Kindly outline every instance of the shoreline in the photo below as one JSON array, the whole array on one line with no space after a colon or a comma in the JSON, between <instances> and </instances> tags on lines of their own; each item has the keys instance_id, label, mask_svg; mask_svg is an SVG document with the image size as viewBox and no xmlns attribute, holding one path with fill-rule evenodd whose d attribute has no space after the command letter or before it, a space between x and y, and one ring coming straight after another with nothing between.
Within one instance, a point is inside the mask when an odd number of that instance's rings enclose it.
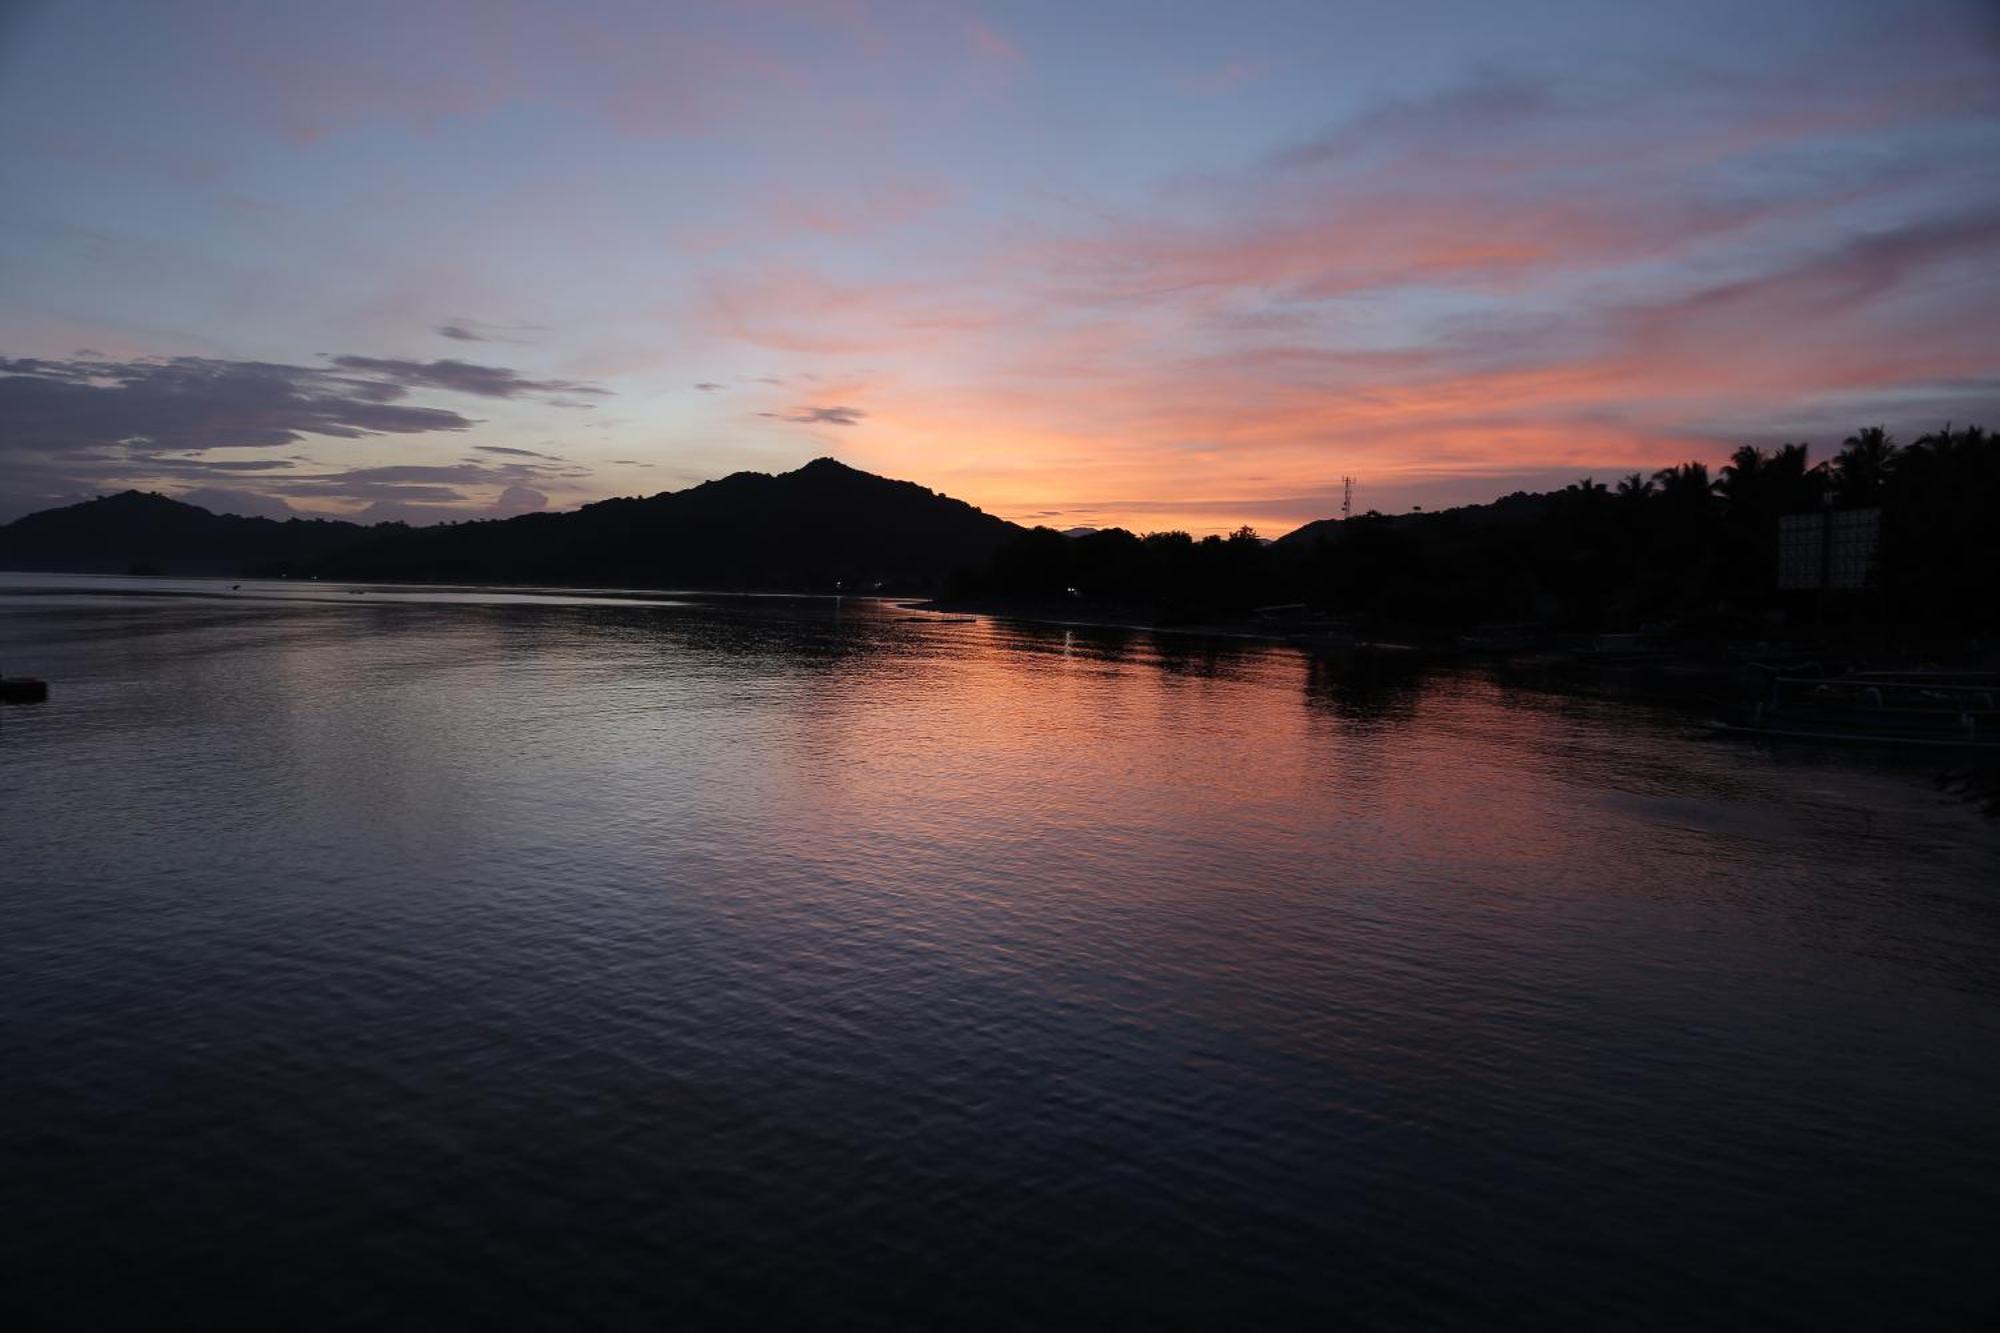
<instances>
[{"instance_id":1,"label":"shoreline","mask_svg":"<svg viewBox=\"0 0 2000 1333\"><path fill-rule=\"evenodd\" d=\"M247 581L272 589L472 592L530 597L556 596L590 600L654 598L721 603L733 601L872 602L928 616L971 616L1026 625L1213 639L1294 648L1313 654L1482 663L1513 684L1626 698L1689 697L1688 685L1724 686L1746 669L1780 670L1809 663L1814 670L1838 663L1841 672L1935 670L1950 656L1921 650L1746 639L1676 638L1643 634L1525 631L1502 643L1484 639L1477 629L1457 633L1438 626L1389 625L1372 632L1343 619L1287 605L1278 615L1163 623L1139 606L1089 607L1059 602L1018 602L944 597L918 592L680 587L530 582L374 580L202 573L123 574L100 570L0 569L0 583L12 576L126 583L123 593L144 593L132 583L227 585L213 592L180 590L181 595L225 596ZM1995 668L1961 657L1959 671L1985 673ZM55 591L22 586L20 593Z\"/></svg>"},{"instance_id":2,"label":"shoreline","mask_svg":"<svg viewBox=\"0 0 2000 1333\"><path fill-rule=\"evenodd\" d=\"M1052 604L1029 605L931 598L897 599L910 610L942 615L968 615L1020 623L1072 628L1115 629L1129 632L1229 639L1326 651L1381 651L1449 655L1437 646L1404 641L1370 640L1354 634L1344 623L1326 619L1307 626L1286 629L1282 622L1231 620L1166 623L1150 621L1134 608L1096 613Z\"/></svg>"}]
</instances>

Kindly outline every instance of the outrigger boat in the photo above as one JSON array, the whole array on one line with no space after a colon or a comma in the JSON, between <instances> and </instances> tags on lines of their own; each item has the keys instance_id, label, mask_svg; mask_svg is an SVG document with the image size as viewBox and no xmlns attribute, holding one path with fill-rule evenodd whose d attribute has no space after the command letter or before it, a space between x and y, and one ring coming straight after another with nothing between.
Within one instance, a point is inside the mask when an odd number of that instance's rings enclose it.
<instances>
[{"instance_id":1,"label":"outrigger boat","mask_svg":"<svg viewBox=\"0 0 2000 1333\"><path fill-rule=\"evenodd\" d=\"M1979 673L1871 672L1830 678L1775 676L1767 695L1736 717L1715 720L1712 725L1723 732L1826 742L1907 745L2000 751L2000 676Z\"/></svg>"},{"instance_id":2,"label":"outrigger boat","mask_svg":"<svg viewBox=\"0 0 2000 1333\"><path fill-rule=\"evenodd\" d=\"M0 703L30 703L43 702L48 698L49 690L46 682L39 679L26 677L0 677Z\"/></svg>"}]
</instances>

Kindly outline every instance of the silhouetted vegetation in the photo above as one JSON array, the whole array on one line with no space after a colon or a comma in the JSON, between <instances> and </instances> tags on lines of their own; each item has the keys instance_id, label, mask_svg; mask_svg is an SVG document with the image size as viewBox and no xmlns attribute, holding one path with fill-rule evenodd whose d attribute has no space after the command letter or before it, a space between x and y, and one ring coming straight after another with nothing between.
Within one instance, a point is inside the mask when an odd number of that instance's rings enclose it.
<instances>
[{"instance_id":1,"label":"silhouetted vegetation","mask_svg":"<svg viewBox=\"0 0 2000 1333\"><path fill-rule=\"evenodd\" d=\"M1171 624L1240 620L1261 608L1290 605L1376 627L1448 633L1502 621L1584 633L1670 624L1691 635L1735 636L1812 631L1930 639L1992 633L2000 608L2000 441L1979 428L1938 431L1901 446L1879 427L1857 431L1832 458L1815 463L1806 444L1739 448L1715 474L1700 462L1443 511L1321 520L1268 543L1246 527L1226 537L1103 529L1072 537L1047 528L1024 529L911 483L885 480L824 458L786 475L740 473L682 491L588 505L577 511L425 527L223 517L162 497L130 493L30 516L0 530L0 566L121 572L144 565L172 573L274 573L371 580L912 592L943 590L958 603ZM1878 561L1866 590L1825 595L1777 587L1779 518L1828 508L1880 508Z\"/></svg>"},{"instance_id":2,"label":"silhouetted vegetation","mask_svg":"<svg viewBox=\"0 0 2000 1333\"><path fill-rule=\"evenodd\" d=\"M1490 504L1394 516L1374 512L1308 525L1268 545L1246 529L1226 538L1105 530L1074 539L1040 527L1008 542L985 569L958 579L953 590L961 600L1123 611L1169 623L1238 618L1258 607L1290 603L1372 624L1460 631L1481 623L1521 622L1574 631L1622 630L1669 622L1691 633L1729 635L1816 628L1932 636L1993 631L2000 588L2000 442L1977 427L1939 431L1901 447L1879 427L1858 431L1833 458L1815 464L1807 444L1739 448L1716 474L1697 461L1606 484L1590 478L1549 494L1516 493ZM1777 588L1779 518L1828 507L1881 509L1881 540L1869 589L1827 597Z\"/></svg>"},{"instance_id":3,"label":"silhouetted vegetation","mask_svg":"<svg viewBox=\"0 0 2000 1333\"><path fill-rule=\"evenodd\" d=\"M411 529L344 549L315 567L323 576L343 579L604 585L705 589L933 591L952 569L985 562L1018 527L914 483L889 480L822 458L786 474L738 473L677 492L599 502L574 511Z\"/></svg>"},{"instance_id":4,"label":"silhouetted vegetation","mask_svg":"<svg viewBox=\"0 0 2000 1333\"><path fill-rule=\"evenodd\" d=\"M823 458L784 475L743 472L676 492L608 500L571 511L414 528L396 522L369 527L329 520L274 520L220 515L162 496L130 492L28 516L0 529L0 567L81 572L312 576L334 579L817 591L935 591L950 570L983 563L1019 527L910 482L891 481Z\"/></svg>"},{"instance_id":5,"label":"silhouetted vegetation","mask_svg":"<svg viewBox=\"0 0 2000 1333\"><path fill-rule=\"evenodd\" d=\"M1212 615L1247 609L1281 581L1280 559L1247 527L1227 538L1212 536L1197 540L1185 532L1171 531L1138 536L1119 528L1102 529L1076 538L1039 526L1006 542L983 571L962 573L953 583L953 595L1055 602L1074 601L1144 608L1165 615Z\"/></svg>"}]
</instances>

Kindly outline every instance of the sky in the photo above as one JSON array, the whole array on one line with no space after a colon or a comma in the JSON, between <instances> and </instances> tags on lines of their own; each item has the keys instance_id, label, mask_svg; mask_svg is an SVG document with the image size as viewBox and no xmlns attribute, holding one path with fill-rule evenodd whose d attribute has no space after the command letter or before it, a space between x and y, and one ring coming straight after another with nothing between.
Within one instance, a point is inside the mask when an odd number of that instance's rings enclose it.
<instances>
[{"instance_id":1,"label":"sky","mask_svg":"<svg viewBox=\"0 0 2000 1333\"><path fill-rule=\"evenodd\" d=\"M1670 5L1571 0L1230 0L714 0L710 3L0 1L0 519L136 485L232 512L436 521L562 508L831 456L1036 524L1277 533L1337 512L1347 475L1359 508L1434 508L1802 439L1824 456L1858 426L1881 423L1905 438L1949 423L2000 426L2000 4L1992 0L1678 0Z\"/></svg>"}]
</instances>

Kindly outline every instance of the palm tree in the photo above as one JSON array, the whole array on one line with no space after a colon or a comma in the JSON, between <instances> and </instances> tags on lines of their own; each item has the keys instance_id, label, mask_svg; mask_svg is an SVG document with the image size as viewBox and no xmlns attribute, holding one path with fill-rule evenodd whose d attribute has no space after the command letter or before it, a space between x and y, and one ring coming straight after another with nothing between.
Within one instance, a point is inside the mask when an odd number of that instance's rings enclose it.
<instances>
[{"instance_id":1,"label":"palm tree","mask_svg":"<svg viewBox=\"0 0 2000 1333\"><path fill-rule=\"evenodd\" d=\"M1782 445L1766 462L1766 498L1780 513L1801 511L1819 506L1827 484L1827 472L1824 465L1810 465L1810 446L1804 443Z\"/></svg>"},{"instance_id":2,"label":"palm tree","mask_svg":"<svg viewBox=\"0 0 2000 1333\"><path fill-rule=\"evenodd\" d=\"M1711 493L1712 484L1706 465L1697 461L1666 468L1655 473L1652 480L1658 484L1662 497L1680 506L1697 507L1705 505Z\"/></svg>"},{"instance_id":3,"label":"palm tree","mask_svg":"<svg viewBox=\"0 0 2000 1333\"><path fill-rule=\"evenodd\" d=\"M1770 452L1754 446L1743 446L1736 450L1714 486L1727 502L1731 513L1739 521L1762 522L1777 514L1802 510L1817 506L1826 483L1825 469L1810 465L1810 446L1803 443L1785 444Z\"/></svg>"},{"instance_id":4,"label":"palm tree","mask_svg":"<svg viewBox=\"0 0 2000 1333\"><path fill-rule=\"evenodd\" d=\"M1627 476L1618 483L1616 494L1622 499L1634 502L1642 501L1655 493L1655 482L1641 473L1635 472Z\"/></svg>"},{"instance_id":5,"label":"palm tree","mask_svg":"<svg viewBox=\"0 0 2000 1333\"><path fill-rule=\"evenodd\" d=\"M1914 442L1911 450L1926 449L1941 458L1968 458L1981 454L1988 442L1988 431L1976 425L1954 431L1948 422L1941 431L1924 435Z\"/></svg>"},{"instance_id":6,"label":"palm tree","mask_svg":"<svg viewBox=\"0 0 2000 1333\"><path fill-rule=\"evenodd\" d=\"M1723 467L1713 489L1726 500L1732 512L1745 512L1757 506L1768 489L1770 457L1759 447L1747 445L1738 448L1731 456L1730 462Z\"/></svg>"},{"instance_id":7,"label":"palm tree","mask_svg":"<svg viewBox=\"0 0 2000 1333\"><path fill-rule=\"evenodd\" d=\"M1900 449L1884 427L1878 425L1862 429L1844 439L1842 449L1833 461L1832 470L1836 496L1845 505L1860 505L1878 502L1896 463Z\"/></svg>"}]
</instances>

